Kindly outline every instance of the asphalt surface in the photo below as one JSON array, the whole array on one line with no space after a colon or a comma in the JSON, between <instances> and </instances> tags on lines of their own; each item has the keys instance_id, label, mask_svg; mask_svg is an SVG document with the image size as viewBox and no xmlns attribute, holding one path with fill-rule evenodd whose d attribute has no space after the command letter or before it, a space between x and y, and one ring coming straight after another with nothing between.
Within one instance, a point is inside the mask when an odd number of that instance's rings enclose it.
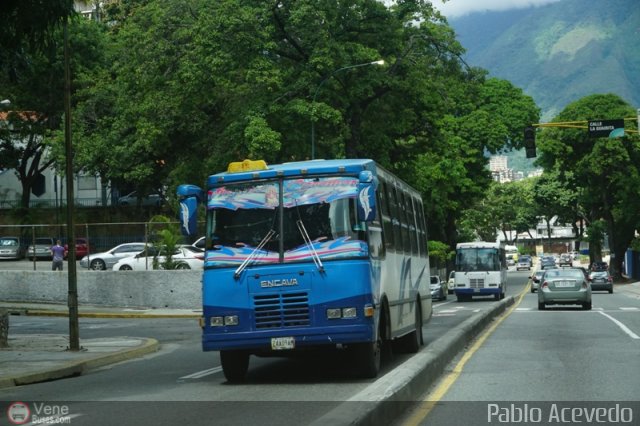
<instances>
[{"instance_id":1,"label":"asphalt surface","mask_svg":"<svg viewBox=\"0 0 640 426\"><path fill-rule=\"evenodd\" d=\"M427 390L438 378L451 359L459 352L492 321L516 301L517 295L508 297L487 310L476 313L419 352L397 368L395 374L383 376L359 394L353 396L352 401L368 401L372 403L359 405L360 409L354 409L354 404L343 404L319 419L315 424L363 424L385 420L390 423L416 395ZM129 336L94 339L80 339L80 351L69 350L69 337L65 335L42 334L38 335L13 335L9 326L8 348L0 348L0 388L23 385L80 375L92 369L138 357L157 351L160 343L155 339ZM198 318L202 312L195 310L102 308L94 306L79 306L79 317L110 318ZM12 315L31 315L68 316L68 307L59 305L14 303L0 303L0 309L7 309ZM640 282L616 285L614 290L624 292L631 297L640 298Z\"/></svg>"}]
</instances>

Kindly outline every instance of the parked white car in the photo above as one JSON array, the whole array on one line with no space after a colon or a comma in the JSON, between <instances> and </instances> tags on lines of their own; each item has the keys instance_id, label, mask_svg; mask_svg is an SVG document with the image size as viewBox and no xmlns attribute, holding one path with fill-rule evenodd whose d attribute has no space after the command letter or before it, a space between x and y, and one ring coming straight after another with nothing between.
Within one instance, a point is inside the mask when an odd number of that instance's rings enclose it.
<instances>
[{"instance_id":1,"label":"parked white car","mask_svg":"<svg viewBox=\"0 0 640 426\"><path fill-rule=\"evenodd\" d=\"M162 265L166 260L166 256L161 249L159 253L154 247L133 256L121 259L113 266L113 270L118 271L141 271L154 269L154 257L162 270ZM176 269L185 269L202 270L204 263L204 255L203 251L191 246L182 246L176 248L171 259L177 263Z\"/></svg>"},{"instance_id":2,"label":"parked white car","mask_svg":"<svg viewBox=\"0 0 640 426\"><path fill-rule=\"evenodd\" d=\"M81 267L88 268L94 270L105 270L110 269L122 258L134 256L143 251L148 244L143 242L139 243L125 243L117 246L105 252L90 254L82 258L79 263Z\"/></svg>"}]
</instances>

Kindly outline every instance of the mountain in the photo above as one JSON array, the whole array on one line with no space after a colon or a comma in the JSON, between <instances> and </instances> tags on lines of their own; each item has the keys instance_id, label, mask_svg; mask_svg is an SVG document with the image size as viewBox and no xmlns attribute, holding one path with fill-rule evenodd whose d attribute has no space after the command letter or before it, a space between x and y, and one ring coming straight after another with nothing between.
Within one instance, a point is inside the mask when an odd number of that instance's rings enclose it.
<instances>
[{"instance_id":1,"label":"mountain","mask_svg":"<svg viewBox=\"0 0 640 426\"><path fill-rule=\"evenodd\" d=\"M543 6L500 12L481 12L450 19L449 24L456 31L458 39L467 51L465 59L470 65L487 69L492 76L508 80L532 96L542 111L542 121L549 121L570 103L595 93L614 93L633 105L640 106L640 85L637 80L640 74L640 2L636 0L562 0Z\"/></svg>"}]
</instances>

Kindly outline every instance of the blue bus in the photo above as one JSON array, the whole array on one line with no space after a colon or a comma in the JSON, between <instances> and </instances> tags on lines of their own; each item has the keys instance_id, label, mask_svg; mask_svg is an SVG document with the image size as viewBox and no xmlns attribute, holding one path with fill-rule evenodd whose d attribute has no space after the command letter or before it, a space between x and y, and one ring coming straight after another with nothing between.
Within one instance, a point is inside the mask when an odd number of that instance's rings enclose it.
<instances>
[{"instance_id":1,"label":"blue bus","mask_svg":"<svg viewBox=\"0 0 640 426\"><path fill-rule=\"evenodd\" d=\"M290 356L305 351L328 349L348 351L361 377L377 377L382 360L394 351L417 352L423 344L422 327L433 315L429 284L430 276L425 218L420 193L369 159L340 160L316 160L270 165L261 160L230 163L227 171L208 177L205 191L194 185L180 185L176 191L181 205L181 226L185 235L197 236L195 211L199 203L206 205L205 260L202 284L203 315L201 321L203 351L219 351L223 372L229 382L242 381L247 374L250 356Z\"/></svg>"}]
</instances>

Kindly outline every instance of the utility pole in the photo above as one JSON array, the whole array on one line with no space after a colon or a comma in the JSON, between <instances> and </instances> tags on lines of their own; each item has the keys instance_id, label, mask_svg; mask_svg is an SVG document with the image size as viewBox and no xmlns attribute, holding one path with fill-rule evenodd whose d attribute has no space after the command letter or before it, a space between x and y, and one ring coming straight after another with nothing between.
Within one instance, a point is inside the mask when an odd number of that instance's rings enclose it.
<instances>
[{"instance_id":1,"label":"utility pole","mask_svg":"<svg viewBox=\"0 0 640 426\"><path fill-rule=\"evenodd\" d=\"M65 18L64 25L64 75L65 81L64 98L65 120L64 126L65 144L66 166L67 202L67 237L69 250L68 257L68 299L69 321L69 350L74 351L80 351L79 336L78 302L76 260L74 216L73 154L71 134L71 123L70 98L71 94L70 71L70 59L68 35L68 18Z\"/></svg>"}]
</instances>

